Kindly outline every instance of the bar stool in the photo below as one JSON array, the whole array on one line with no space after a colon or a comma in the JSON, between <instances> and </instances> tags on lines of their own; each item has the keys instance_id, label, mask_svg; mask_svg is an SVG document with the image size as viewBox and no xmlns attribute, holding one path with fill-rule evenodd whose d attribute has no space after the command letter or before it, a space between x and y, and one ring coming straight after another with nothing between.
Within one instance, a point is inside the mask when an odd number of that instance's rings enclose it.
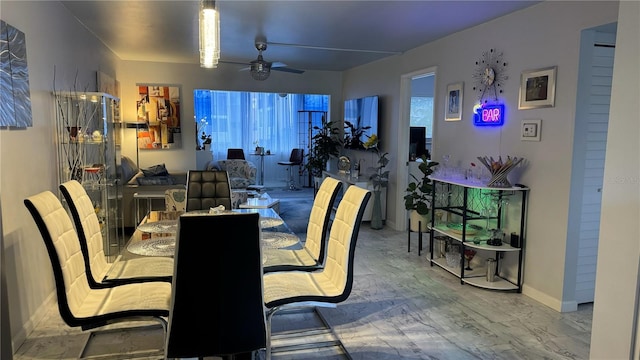
<instances>
[{"instance_id":1,"label":"bar stool","mask_svg":"<svg viewBox=\"0 0 640 360\"><path fill-rule=\"evenodd\" d=\"M300 148L293 148L290 155L289 161L279 161L277 164L287 166L287 170L289 174L288 176L289 182L289 190L297 190L293 176L292 167L296 165L301 166L303 161L304 155L304 149Z\"/></svg>"}]
</instances>

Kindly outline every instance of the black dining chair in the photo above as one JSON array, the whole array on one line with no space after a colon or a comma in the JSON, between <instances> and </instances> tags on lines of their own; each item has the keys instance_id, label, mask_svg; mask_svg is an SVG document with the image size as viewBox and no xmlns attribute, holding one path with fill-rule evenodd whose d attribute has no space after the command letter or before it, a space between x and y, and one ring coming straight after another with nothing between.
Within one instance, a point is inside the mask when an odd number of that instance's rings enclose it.
<instances>
[{"instance_id":1,"label":"black dining chair","mask_svg":"<svg viewBox=\"0 0 640 360\"><path fill-rule=\"evenodd\" d=\"M232 210L231 189L229 177L227 171L221 170L189 170L187 175L186 198L186 211L201 210L205 210L222 205L228 210Z\"/></svg>"},{"instance_id":2,"label":"black dining chair","mask_svg":"<svg viewBox=\"0 0 640 360\"><path fill-rule=\"evenodd\" d=\"M175 267L173 278L173 286L165 352L167 358L198 358L218 356L231 359L240 354L247 354L266 347L266 318L263 299L261 247L260 232L260 216L257 212L215 215L201 214L191 215L185 214L180 217L176 243Z\"/></svg>"},{"instance_id":3,"label":"black dining chair","mask_svg":"<svg viewBox=\"0 0 640 360\"><path fill-rule=\"evenodd\" d=\"M227 151L227 159L238 159L245 160L245 155L243 149L239 148L229 148Z\"/></svg>"},{"instance_id":4,"label":"black dining chair","mask_svg":"<svg viewBox=\"0 0 640 360\"><path fill-rule=\"evenodd\" d=\"M293 148L288 161L279 161L278 164L282 165L287 167L288 176L289 190L297 190L293 175L293 167L296 166L300 167L302 165L304 158L304 149L300 148Z\"/></svg>"}]
</instances>

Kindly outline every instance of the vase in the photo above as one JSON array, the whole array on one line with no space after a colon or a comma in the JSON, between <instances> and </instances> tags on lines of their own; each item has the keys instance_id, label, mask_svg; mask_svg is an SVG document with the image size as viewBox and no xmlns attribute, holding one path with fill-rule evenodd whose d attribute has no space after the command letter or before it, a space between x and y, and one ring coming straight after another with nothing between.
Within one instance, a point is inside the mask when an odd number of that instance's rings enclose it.
<instances>
[{"instance_id":1,"label":"vase","mask_svg":"<svg viewBox=\"0 0 640 360\"><path fill-rule=\"evenodd\" d=\"M374 190L373 195L373 200L372 213L370 225L372 229L378 230L383 228L382 216L381 197L381 190Z\"/></svg>"},{"instance_id":2,"label":"vase","mask_svg":"<svg viewBox=\"0 0 640 360\"><path fill-rule=\"evenodd\" d=\"M431 221L431 214L429 213L425 215L421 215L415 210L410 210L410 231L415 232L426 232L430 229L428 227Z\"/></svg>"},{"instance_id":3,"label":"vase","mask_svg":"<svg viewBox=\"0 0 640 360\"><path fill-rule=\"evenodd\" d=\"M507 177L508 171L507 172L494 175L492 177L488 183L487 182L487 187L502 188L509 188L512 186Z\"/></svg>"}]
</instances>

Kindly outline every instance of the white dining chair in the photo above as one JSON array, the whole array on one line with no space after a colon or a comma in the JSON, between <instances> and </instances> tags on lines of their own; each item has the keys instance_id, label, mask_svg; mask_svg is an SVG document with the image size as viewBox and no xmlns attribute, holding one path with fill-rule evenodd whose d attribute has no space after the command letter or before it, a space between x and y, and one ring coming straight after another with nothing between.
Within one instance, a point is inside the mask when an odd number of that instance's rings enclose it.
<instances>
[{"instance_id":1,"label":"white dining chair","mask_svg":"<svg viewBox=\"0 0 640 360\"><path fill-rule=\"evenodd\" d=\"M355 186L349 186L346 191L338 206L334 220L330 230L327 248L327 257L325 265L322 269L315 271L287 271L266 273L263 277L264 289L264 300L267 311L267 343L266 354L267 360L271 360L271 325L273 316L279 311L292 308L317 307L335 307L339 303L345 301L351 293L354 275L354 259L356 244L364 211L371 194L369 190Z\"/></svg>"},{"instance_id":2,"label":"white dining chair","mask_svg":"<svg viewBox=\"0 0 640 360\"><path fill-rule=\"evenodd\" d=\"M326 250L328 239L327 235L330 225L334 202L342 186L342 182L336 179L330 177L326 177L321 184L315 197L310 214L307 229L306 237L303 248L299 249L275 249L267 248L263 249L264 261L264 273L280 271L303 270L308 271L312 271L323 268L326 256Z\"/></svg>"},{"instance_id":3,"label":"white dining chair","mask_svg":"<svg viewBox=\"0 0 640 360\"><path fill-rule=\"evenodd\" d=\"M108 263L104 251L104 243L101 228L90 197L82 185L77 180L70 180L60 185L60 189L67 203L75 224L79 239L86 272L90 287L95 288L104 287L106 283L119 284L153 281L163 281L170 282L174 266L172 257L141 257L128 260L117 259L114 263Z\"/></svg>"}]
</instances>

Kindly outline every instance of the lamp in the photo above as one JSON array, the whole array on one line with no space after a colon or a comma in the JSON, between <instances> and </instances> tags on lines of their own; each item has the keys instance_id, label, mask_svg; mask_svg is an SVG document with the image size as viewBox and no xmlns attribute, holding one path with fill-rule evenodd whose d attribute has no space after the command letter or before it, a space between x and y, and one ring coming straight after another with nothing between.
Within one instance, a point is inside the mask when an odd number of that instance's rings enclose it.
<instances>
[{"instance_id":1,"label":"lamp","mask_svg":"<svg viewBox=\"0 0 640 360\"><path fill-rule=\"evenodd\" d=\"M200 66L206 68L216 68L217 66L220 55L220 38L219 13L216 8L214 0L201 0L200 7L199 21L200 53Z\"/></svg>"}]
</instances>

